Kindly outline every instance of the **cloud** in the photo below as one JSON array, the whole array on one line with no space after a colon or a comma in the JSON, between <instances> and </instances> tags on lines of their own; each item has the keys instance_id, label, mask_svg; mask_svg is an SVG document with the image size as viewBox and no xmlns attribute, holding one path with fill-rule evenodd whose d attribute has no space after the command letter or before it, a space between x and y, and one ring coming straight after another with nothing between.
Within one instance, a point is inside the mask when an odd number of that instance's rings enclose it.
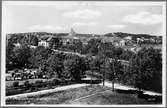
<instances>
[{"instance_id":1,"label":"cloud","mask_svg":"<svg viewBox=\"0 0 167 108\"><path fill-rule=\"evenodd\" d=\"M34 25L29 28L29 29L33 31L60 31L64 30L64 28L60 26L56 26L46 25Z\"/></svg>"},{"instance_id":2,"label":"cloud","mask_svg":"<svg viewBox=\"0 0 167 108\"><path fill-rule=\"evenodd\" d=\"M71 25L76 26L94 26L98 24L95 22L75 22Z\"/></svg>"},{"instance_id":3,"label":"cloud","mask_svg":"<svg viewBox=\"0 0 167 108\"><path fill-rule=\"evenodd\" d=\"M98 11L97 11L86 9L82 10L80 10L69 12L64 13L63 15L64 17L73 18L86 19L91 19L101 16L101 13Z\"/></svg>"},{"instance_id":4,"label":"cloud","mask_svg":"<svg viewBox=\"0 0 167 108\"><path fill-rule=\"evenodd\" d=\"M125 16L122 21L125 22L136 24L150 25L154 24L158 24L162 22L162 15L158 14L153 14L149 12L145 11L141 11L143 12L140 12L136 14Z\"/></svg>"},{"instance_id":5,"label":"cloud","mask_svg":"<svg viewBox=\"0 0 167 108\"><path fill-rule=\"evenodd\" d=\"M106 26L109 28L116 29L122 29L126 27L126 25L121 24L117 24L115 25L110 25Z\"/></svg>"}]
</instances>

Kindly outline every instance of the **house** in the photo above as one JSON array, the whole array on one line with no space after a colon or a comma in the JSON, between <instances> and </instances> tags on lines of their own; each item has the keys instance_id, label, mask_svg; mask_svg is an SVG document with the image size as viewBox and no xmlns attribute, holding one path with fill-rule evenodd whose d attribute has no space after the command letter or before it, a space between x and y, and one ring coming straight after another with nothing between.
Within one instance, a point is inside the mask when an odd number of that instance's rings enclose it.
<instances>
[{"instance_id":1,"label":"house","mask_svg":"<svg viewBox=\"0 0 167 108\"><path fill-rule=\"evenodd\" d=\"M120 37L114 36L113 41L113 45L118 46L124 46L125 44L125 40L121 39Z\"/></svg>"},{"instance_id":2,"label":"house","mask_svg":"<svg viewBox=\"0 0 167 108\"><path fill-rule=\"evenodd\" d=\"M132 36L128 36L123 38L126 40L132 40Z\"/></svg>"},{"instance_id":3,"label":"house","mask_svg":"<svg viewBox=\"0 0 167 108\"><path fill-rule=\"evenodd\" d=\"M6 72L6 79L7 81L12 80L12 75L11 74L7 74Z\"/></svg>"},{"instance_id":4,"label":"house","mask_svg":"<svg viewBox=\"0 0 167 108\"><path fill-rule=\"evenodd\" d=\"M141 44L144 40L145 39L139 38L137 38L137 44Z\"/></svg>"},{"instance_id":5,"label":"house","mask_svg":"<svg viewBox=\"0 0 167 108\"><path fill-rule=\"evenodd\" d=\"M135 46L137 47L130 48L131 51L135 53L139 52L139 51L143 48L139 47Z\"/></svg>"},{"instance_id":6,"label":"house","mask_svg":"<svg viewBox=\"0 0 167 108\"><path fill-rule=\"evenodd\" d=\"M20 43L14 43L15 48L16 47L19 47L20 49L21 45Z\"/></svg>"},{"instance_id":7,"label":"house","mask_svg":"<svg viewBox=\"0 0 167 108\"><path fill-rule=\"evenodd\" d=\"M128 46L134 46L136 43L134 40L133 41L131 36L128 36L123 38L125 41L125 45Z\"/></svg>"},{"instance_id":8,"label":"house","mask_svg":"<svg viewBox=\"0 0 167 108\"><path fill-rule=\"evenodd\" d=\"M51 37L52 39L52 35L43 35L45 36L41 36L40 40L39 38L38 46L50 47L49 46L49 41Z\"/></svg>"},{"instance_id":9,"label":"house","mask_svg":"<svg viewBox=\"0 0 167 108\"><path fill-rule=\"evenodd\" d=\"M51 41L54 40L55 43L54 44L58 43L58 44L62 43L59 41L62 41L60 37L51 35L44 35L39 39L38 46L50 47L49 46Z\"/></svg>"},{"instance_id":10,"label":"house","mask_svg":"<svg viewBox=\"0 0 167 108\"><path fill-rule=\"evenodd\" d=\"M126 45L126 41L122 39L119 43L120 46L125 46Z\"/></svg>"}]
</instances>

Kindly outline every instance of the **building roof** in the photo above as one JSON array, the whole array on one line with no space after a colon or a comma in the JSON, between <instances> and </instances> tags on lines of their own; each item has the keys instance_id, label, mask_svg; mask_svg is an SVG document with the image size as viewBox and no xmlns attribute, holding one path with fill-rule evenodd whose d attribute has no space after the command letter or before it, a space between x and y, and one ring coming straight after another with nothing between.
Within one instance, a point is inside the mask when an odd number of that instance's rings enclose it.
<instances>
[{"instance_id":1,"label":"building roof","mask_svg":"<svg viewBox=\"0 0 167 108\"><path fill-rule=\"evenodd\" d=\"M39 38L42 40L46 40L51 37L53 36L51 35L44 35Z\"/></svg>"},{"instance_id":2,"label":"building roof","mask_svg":"<svg viewBox=\"0 0 167 108\"><path fill-rule=\"evenodd\" d=\"M56 38L62 38L58 36L48 35L43 35L43 37L42 35L40 39L42 40L51 41L51 39Z\"/></svg>"},{"instance_id":3,"label":"building roof","mask_svg":"<svg viewBox=\"0 0 167 108\"><path fill-rule=\"evenodd\" d=\"M124 39L128 40L132 40L132 37L130 36L126 36L128 37L124 37Z\"/></svg>"}]
</instances>

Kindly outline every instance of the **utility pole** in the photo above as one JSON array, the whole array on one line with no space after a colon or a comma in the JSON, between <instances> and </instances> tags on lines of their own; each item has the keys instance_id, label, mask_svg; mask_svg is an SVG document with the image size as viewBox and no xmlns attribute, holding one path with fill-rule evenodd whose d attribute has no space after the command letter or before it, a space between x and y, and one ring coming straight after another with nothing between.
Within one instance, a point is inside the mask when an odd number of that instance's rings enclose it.
<instances>
[{"instance_id":1,"label":"utility pole","mask_svg":"<svg viewBox=\"0 0 167 108\"><path fill-rule=\"evenodd\" d=\"M92 79L93 75L94 67L93 68L91 71L92 74L91 79L91 87L93 84L93 80L92 82L93 78Z\"/></svg>"},{"instance_id":2,"label":"utility pole","mask_svg":"<svg viewBox=\"0 0 167 108\"><path fill-rule=\"evenodd\" d=\"M105 86L105 70L103 69L103 86ZM104 68L104 67L103 67Z\"/></svg>"},{"instance_id":3,"label":"utility pole","mask_svg":"<svg viewBox=\"0 0 167 108\"><path fill-rule=\"evenodd\" d=\"M112 80L112 90L114 91L114 79L115 79L115 66L114 66L114 61L112 62L112 67L113 67L113 80ZM114 59L115 60L115 59Z\"/></svg>"},{"instance_id":4,"label":"utility pole","mask_svg":"<svg viewBox=\"0 0 167 108\"><path fill-rule=\"evenodd\" d=\"M141 73L142 75L141 70L141 54L139 53L140 54L139 57L139 80L141 80L141 75L142 77ZM140 87L139 86L139 91L141 91Z\"/></svg>"},{"instance_id":5,"label":"utility pole","mask_svg":"<svg viewBox=\"0 0 167 108\"><path fill-rule=\"evenodd\" d=\"M106 68L107 58L105 56L104 61L104 62L102 66L104 67L102 67L103 71L102 70L103 73L103 86L105 86L106 73Z\"/></svg>"}]
</instances>

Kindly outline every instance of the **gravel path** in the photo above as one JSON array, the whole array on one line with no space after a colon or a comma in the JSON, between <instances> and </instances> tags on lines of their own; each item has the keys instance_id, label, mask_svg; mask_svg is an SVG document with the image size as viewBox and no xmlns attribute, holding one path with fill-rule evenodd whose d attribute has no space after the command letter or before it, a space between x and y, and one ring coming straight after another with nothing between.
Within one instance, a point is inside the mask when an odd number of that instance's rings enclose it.
<instances>
[{"instance_id":1,"label":"gravel path","mask_svg":"<svg viewBox=\"0 0 167 108\"><path fill-rule=\"evenodd\" d=\"M116 83L114 84L114 88L122 90L137 90L137 88L134 88L130 86L123 85ZM145 93L143 94L153 95L162 96L162 94L161 93L151 92L153 91L141 90ZM112 87L112 83L107 81L105 81L105 86L110 87ZM102 84L103 83L99 84L102 85Z\"/></svg>"},{"instance_id":2,"label":"gravel path","mask_svg":"<svg viewBox=\"0 0 167 108\"><path fill-rule=\"evenodd\" d=\"M34 92L21 94L9 96L6 97L6 99L12 99L10 98L15 99L24 98L32 96L41 95L48 93L53 93L59 91L66 90L70 89L77 88L89 85L87 84L74 84L72 85L64 86L52 89L45 90Z\"/></svg>"},{"instance_id":3,"label":"gravel path","mask_svg":"<svg viewBox=\"0 0 167 108\"><path fill-rule=\"evenodd\" d=\"M6 99L9 99L14 98L12 99L16 98L15 99L27 97L39 95L42 95L48 93L53 93L59 91L66 90L70 89L77 88L89 85L90 84L74 84L72 85L64 86L52 89L45 90L34 92L21 94L9 96L6 97ZM119 84L115 83L114 86L114 88L122 90L137 90L137 89L132 87ZM162 96L162 94L150 91L143 90L144 94L153 95ZM112 87L112 83L107 81L105 81L105 86L110 87ZM103 83L99 84L102 85L102 84ZM87 79L89 79L88 77Z\"/></svg>"}]
</instances>

